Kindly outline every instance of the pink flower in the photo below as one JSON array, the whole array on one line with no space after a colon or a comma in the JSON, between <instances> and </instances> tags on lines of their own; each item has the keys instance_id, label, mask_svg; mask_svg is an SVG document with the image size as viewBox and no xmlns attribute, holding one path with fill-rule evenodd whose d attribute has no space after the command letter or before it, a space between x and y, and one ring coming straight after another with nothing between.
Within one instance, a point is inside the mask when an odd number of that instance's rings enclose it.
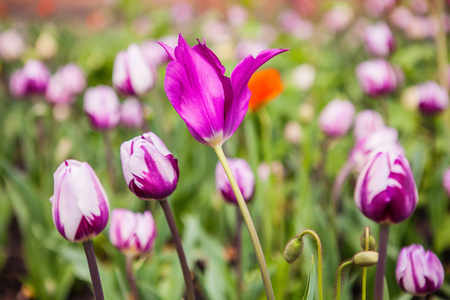
<instances>
[{"instance_id":1,"label":"pink flower","mask_svg":"<svg viewBox=\"0 0 450 300\"><path fill-rule=\"evenodd\" d=\"M144 118L142 106L141 102L137 98L133 97L129 97L122 103L121 108L121 123L129 128L140 128L144 122Z\"/></svg>"},{"instance_id":2,"label":"pink flower","mask_svg":"<svg viewBox=\"0 0 450 300\"><path fill-rule=\"evenodd\" d=\"M325 107L320 114L318 120L319 126L324 133L328 136L332 138L336 138L345 135L353 123L353 119L355 110L353 105L350 101L346 100L335 99L329 103Z\"/></svg>"},{"instance_id":3,"label":"pink flower","mask_svg":"<svg viewBox=\"0 0 450 300\"><path fill-rule=\"evenodd\" d=\"M108 86L99 85L99 86L87 89L84 96L84 110L92 126L98 130L105 130L114 128L120 120L120 103L114 90Z\"/></svg>"},{"instance_id":4,"label":"pink flower","mask_svg":"<svg viewBox=\"0 0 450 300\"><path fill-rule=\"evenodd\" d=\"M365 29L365 34L364 39L366 48L371 55L381 57L386 57L390 55L395 49L395 40L393 35L390 29L385 22L380 22L376 24L369 26Z\"/></svg>"},{"instance_id":5,"label":"pink flower","mask_svg":"<svg viewBox=\"0 0 450 300\"><path fill-rule=\"evenodd\" d=\"M364 92L370 96L375 97L386 95L394 92L398 84L396 75L392 67L386 60L380 59L373 59L361 63L357 66L356 70L356 74L361 87Z\"/></svg>"}]
</instances>

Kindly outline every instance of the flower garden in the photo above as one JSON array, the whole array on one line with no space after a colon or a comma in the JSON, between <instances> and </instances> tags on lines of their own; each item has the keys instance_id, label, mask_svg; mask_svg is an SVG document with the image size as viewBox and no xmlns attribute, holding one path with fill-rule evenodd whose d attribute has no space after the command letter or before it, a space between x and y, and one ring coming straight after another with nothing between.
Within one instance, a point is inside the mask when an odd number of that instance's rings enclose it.
<instances>
[{"instance_id":1,"label":"flower garden","mask_svg":"<svg viewBox=\"0 0 450 300\"><path fill-rule=\"evenodd\" d=\"M239 299L450 299L450 210L450 147L449 76L447 34L450 30L450 2L438 0L292 1L199 2L151 3L144 1L105 1L78 11L49 0L38 1L32 16L15 12L12 2L0 6L0 140L0 299Z\"/></svg>"}]
</instances>

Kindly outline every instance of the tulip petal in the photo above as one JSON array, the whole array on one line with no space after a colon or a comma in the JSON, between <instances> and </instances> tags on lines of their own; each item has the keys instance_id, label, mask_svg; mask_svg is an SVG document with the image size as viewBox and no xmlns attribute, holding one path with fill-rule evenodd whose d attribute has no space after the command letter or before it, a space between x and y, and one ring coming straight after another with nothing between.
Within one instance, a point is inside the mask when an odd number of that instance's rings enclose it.
<instances>
[{"instance_id":1,"label":"tulip petal","mask_svg":"<svg viewBox=\"0 0 450 300\"><path fill-rule=\"evenodd\" d=\"M173 48L162 42L158 42L159 45L163 47L169 57L171 61L175 61L176 60L175 56L175 52Z\"/></svg>"},{"instance_id":2,"label":"tulip petal","mask_svg":"<svg viewBox=\"0 0 450 300\"><path fill-rule=\"evenodd\" d=\"M133 84L133 87L132 87L136 94L143 95L153 87L156 80L155 75L152 70L152 66L146 63L145 58L140 48L135 44L130 45L128 50L129 64L128 63L129 69L130 80Z\"/></svg>"}]
</instances>

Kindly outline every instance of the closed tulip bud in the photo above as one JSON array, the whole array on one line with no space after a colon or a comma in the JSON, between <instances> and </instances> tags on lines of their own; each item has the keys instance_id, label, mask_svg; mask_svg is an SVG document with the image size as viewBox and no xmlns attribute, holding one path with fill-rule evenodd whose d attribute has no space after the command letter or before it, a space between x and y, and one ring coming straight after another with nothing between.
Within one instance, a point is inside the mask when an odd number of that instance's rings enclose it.
<instances>
[{"instance_id":1,"label":"closed tulip bud","mask_svg":"<svg viewBox=\"0 0 450 300\"><path fill-rule=\"evenodd\" d=\"M75 95L83 92L86 87L86 77L82 69L78 65L74 63L70 63L58 69L56 76L60 77L66 89L71 93Z\"/></svg>"},{"instance_id":2,"label":"closed tulip bud","mask_svg":"<svg viewBox=\"0 0 450 300\"><path fill-rule=\"evenodd\" d=\"M357 181L354 195L355 203L362 213L368 218L380 224L395 224L404 221L409 218L415 209L418 201L418 195L416 186L412 172L408 161L405 156L395 151L380 151L372 156L359 175Z\"/></svg>"},{"instance_id":3,"label":"closed tulip bud","mask_svg":"<svg viewBox=\"0 0 450 300\"><path fill-rule=\"evenodd\" d=\"M364 268L365 267L370 267L376 265L378 261L378 253L374 251L363 251L365 252L360 252L356 254L352 257L352 264L355 266Z\"/></svg>"},{"instance_id":4,"label":"closed tulip bud","mask_svg":"<svg viewBox=\"0 0 450 300\"><path fill-rule=\"evenodd\" d=\"M371 55L379 57L386 57L390 55L394 51L395 47L395 40L393 35L390 29L387 24L383 22L377 23L377 24L369 26L365 29L364 38L365 45L367 50Z\"/></svg>"},{"instance_id":5,"label":"closed tulip bud","mask_svg":"<svg viewBox=\"0 0 450 300\"><path fill-rule=\"evenodd\" d=\"M358 141L365 138L371 134L385 127L383 119L379 113L375 111L367 109L360 112L356 115L354 125L354 137L356 141Z\"/></svg>"},{"instance_id":6,"label":"closed tulip bud","mask_svg":"<svg viewBox=\"0 0 450 300\"><path fill-rule=\"evenodd\" d=\"M52 204L52 212L54 224L61 235L66 239L73 242L83 242L93 238L103 231L107 224L109 215L109 204L107 196L96 174L88 163L74 160L65 160L58 168L54 174L54 193L50 200Z\"/></svg>"},{"instance_id":7,"label":"closed tulip bud","mask_svg":"<svg viewBox=\"0 0 450 300\"><path fill-rule=\"evenodd\" d=\"M99 85L99 86L87 89L84 95L84 110L92 126L98 130L105 130L114 128L118 123L120 119L120 103L114 90L108 86Z\"/></svg>"},{"instance_id":8,"label":"closed tulip bud","mask_svg":"<svg viewBox=\"0 0 450 300\"><path fill-rule=\"evenodd\" d=\"M17 30L13 29L8 29L0 33L0 58L5 61L13 61L17 60L22 56L26 49L25 42L21 34Z\"/></svg>"},{"instance_id":9,"label":"closed tulip bud","mask_svg":"<svg viewBox=\"0 0 450 300\"><path fill-rule=\"evenodd\" d=\"M300 90L308 90L313 86L315 79L316 75L316 71L313 65L305 63L298 66L293 70L292 75L292 81L295 87L299 89Z\"/></svg>"},{"instance_id":10,"label":"closed tulip bud","mask_svg":"<svg viewBox=\"0 0 450 300\"><path fill-rule=\"evenodd\" d=\"M51 74L47 67L40 61L32 59L27 61L23 68L14 72L10 80L10 91L13 96L17 97L21 97L33 95L44 94L46 90Z\"/></svg>"},{"instance_id":11,"label":"closed tulip bud","mask_svg":"<svg viewBox=\"0 0 450 300\"><path fill-rule=\"evenodd\" d=\"M140 128L144 122L144 116L143 112L142 105L138 99L134 97L129 97L122 103L121 108L121 123L125 126L129 128Z\"/></svg>"},{"instance_id":12,"label":"closed tulip bud","mask_svg":"<svg viewBox=\"0 0 450 300\"><path fill-rule=\"evenodd\" d=\"M416 296L422 296L436 292L443 284L445 274L443 266L436 254L431 251L425 251L421 245L415 244L404 248L400 252L397 263L396 272L396 278L400 287L406 292Z\"/></svg>"},{"instance_id":13,"label":"closed tulip bud","mask_svg":"<svg viewBox=\"0 0 450 300\"><path fill-rule=\"evenodd\" d=\"M321 130L328 136L332 138L336 138L345 135L353 123L353 119L355 110L353 105L350 101L346 100L336 99L327 104L327 105L322 111L319 116L318 122Z\"/></svg>"},{"instance_id":14,"label":"closed tulip bud","mask_svg":"<svg viewBox=\"0 0 450 300\"><path fill-rule=\"evenodd\" d=\"M152 66L147 62L141 48L135 44L131 44L127 50L119 52L115 58L113 72L113 85L120 93L129 96L141 96L145 94L154 87L156 80L156 73Z\"/></svg>"},{"instance_id":15,"label":"closed tulip bud","mask_svg":"<svg viewBox=\"0 0 450 300\"><path fill-rule=\"evenodd\" d=\"M372 97L383 96L394 92L397 86L397 77L392 67L386 60L380 59L374 59L372 60L366 61L359 64L356 69L356 74L361 87L364 93Z\"/></svg>"},{"instance_id":16,"label":"closed tulip bud","mask_svg":"<svg viewBox=\"0 0 450 300\"><path fill-rule=\"evenodd\" d=\"M124 254L130 256L135 256L147 253L152 250L157 234L155 221L150 211L146 211L143 213L137 213L124 209L114 209L111 213L111 219L109 231L109 237L112 244L120 251Z\"/></svg>"},{"instance_id":17,"label":"closed tulip bud","mask_svg":"<svg viewBox=\"0 0 450 300\"><path fill-rule=\"evenodd\" d=\"M301 240L296 237L293 237L288 243L285 248L284 253L284 257L287 263L292 263L302 254L303 250L303 244Z\"/></svg>"},{"instance_id":18,"label":"closed tulip bud","mask_svg":"<svg viewBox=\"0 0 450 300\"><path fill-rule=\"evenodd\" d=\"M247 161L237 158L229 158L228 161L232 172L237 182L244 199L247 202L249 202L253 196L255 184L255 179L254 174ZM216 166L215 174L216 182L216 188L218 192L222 195L227 202L237 205L238 203L227 176L220 162L218 162Z\"/></svg>"},{"instance_id":19,"label":"closed tulip bud","mask_svg":"<svg viewBox=\"0 0 450 300\"><path fill-rule=\"evenodd\" d=\"M421 112L426 115L434 115L441 112L446 109L449 103L448 95L446 90L433 81L428 82L424 83L417 86L417 90L419 99L419 103L418 107Z\"/></svg>"},{"instance_id":20,"label":"closed tulip bud","mask_svg":"<svg viewBox=\"0 0 450 300\"><path fill-rule=\"evenodd\" d=\"M125 180L129 188L135 195L144 200L163 200L173 193L177 185L179 176L178 162L157 135L151 132L148 132L129 141L122 143L120 150L122 164L122 168Z\"/></svg>"},{"instance_id":21,"label":"closed tulip bud","mask_svg":"<svg viewBox=\"0 0 450 300\"><path fill-rule=\"evenodd\" d=\"M60 76L55 75L51 77L51 78L48 84L45 95L48 102L54 104L60 105L61 104L72 104L75 100L74 94L68 89L67 89L62 80Z\"/></svg>"}]
</instances>

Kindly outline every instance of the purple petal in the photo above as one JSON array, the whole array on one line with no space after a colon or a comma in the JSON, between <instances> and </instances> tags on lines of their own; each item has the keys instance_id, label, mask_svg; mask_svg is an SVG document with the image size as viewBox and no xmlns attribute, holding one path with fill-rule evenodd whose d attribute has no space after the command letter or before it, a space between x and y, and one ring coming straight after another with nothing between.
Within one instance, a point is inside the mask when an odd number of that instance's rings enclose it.
<instances>
[{"instance_id":1,"label":"purple petal","mask_svg":"<svg viewBox=\"0 0 450 300\"><path fill-rule=\"evenodd\" d=\"M166 52L170 59L170 60L174 61L176 60L175 55L174 49L166 44L162 42L158 42L158 44L162 46Z\"/></svg>"}]
</instances>

